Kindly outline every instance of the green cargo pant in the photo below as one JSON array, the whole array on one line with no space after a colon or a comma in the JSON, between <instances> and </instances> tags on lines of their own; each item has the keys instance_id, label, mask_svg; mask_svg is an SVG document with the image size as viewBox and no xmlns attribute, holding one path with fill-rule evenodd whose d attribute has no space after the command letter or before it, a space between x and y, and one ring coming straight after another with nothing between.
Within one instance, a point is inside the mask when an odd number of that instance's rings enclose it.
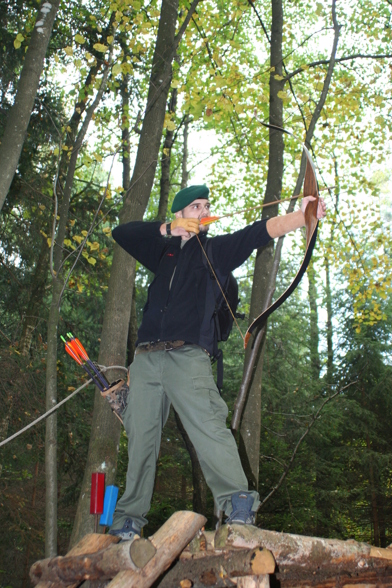
<instances>
[{"instance_id":1,"label":"green cargo pant","mask_svg":"<svg viewBox=\"0 0 392 588\"><path fill-rule=\"evenodd\" d=\"M232 510L230 498L233 493L248 490L248 484L241 465L234 437L226 425L228 410L215 385L208 355L198 346L186 345L171 351L153 351L137 354L130 368L130 391L127 407L122 416L128 439L128 467L125 492L118 502L114 516L112 529L120 529L127 518L132 518L136 525L142 527L148 522L145 516L149 511L154 485L156 466L160 446L162 429L168 417L170 405L176 410L196 450L206 481L212 492L217 506L229 515ZM259 494L252 492L254 499L253 510L257 510L259 504Z\"/></svg>"}]
</instances>

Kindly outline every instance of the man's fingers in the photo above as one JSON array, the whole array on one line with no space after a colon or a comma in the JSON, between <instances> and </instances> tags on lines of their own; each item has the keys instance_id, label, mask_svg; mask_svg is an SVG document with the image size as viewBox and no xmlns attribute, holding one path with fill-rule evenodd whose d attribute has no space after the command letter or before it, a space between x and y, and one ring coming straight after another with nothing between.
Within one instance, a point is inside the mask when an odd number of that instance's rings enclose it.
<instances>
[{"instance_id":1,"label":"man's fingers","mask_svg":"<svg viewBox=\"0 0 392 588\"><path fill-rule=\"evenodd\" d=\"M188 232L197 233L195 234L199 233L199 221L198 219L190 218L185 218L179 217L181 218L176 218L171 224L172 232L173 230L174 229L179 228L183 229Z\"/></svg>"}]
</instances>

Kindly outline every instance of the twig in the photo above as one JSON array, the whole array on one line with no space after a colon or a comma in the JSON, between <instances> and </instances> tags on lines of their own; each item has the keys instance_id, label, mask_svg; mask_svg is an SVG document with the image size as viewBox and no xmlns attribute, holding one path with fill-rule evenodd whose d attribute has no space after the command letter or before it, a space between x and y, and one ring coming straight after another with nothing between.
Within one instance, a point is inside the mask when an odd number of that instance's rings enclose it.
<instances>
[{"instance_id":1,"label":"twig","mask_svg":"<svg viewBox=\"0 0 392 588\"><path fill-rule=\"evenodd\" d=\"M299 439L296 445L289 461L277 484L275 485L269 493L261 502L262 507L280 487L287 475L294 461L296 455L301 444L310 431L313 426L318 419L322 410L323 410L327 403L328 403L336 397L342 392L351 386L358 383L359 380L357 380L348 384L334 393L330 397L326 398L317 411L306 429Z\"/></svg>"}]
</instances>

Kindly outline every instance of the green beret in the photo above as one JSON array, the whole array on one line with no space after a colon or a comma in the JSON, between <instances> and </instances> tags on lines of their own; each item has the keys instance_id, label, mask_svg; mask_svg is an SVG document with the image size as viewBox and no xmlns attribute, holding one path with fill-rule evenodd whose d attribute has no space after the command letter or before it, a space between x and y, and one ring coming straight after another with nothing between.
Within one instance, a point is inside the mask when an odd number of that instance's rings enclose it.
<instances>
[{"instance_id":1,"label":"green beret","mask_svg":"<svg viewBox=\"0 0 392 588\"><path fill-rule=\"evenodd\" d=\"M209 192L209 188L205 185L193 185L195 186L190 186L181 190L176 194L171 208L171 212L175 213L183 209L197 199L208 199Z\"/></svg>"}]
</instances>

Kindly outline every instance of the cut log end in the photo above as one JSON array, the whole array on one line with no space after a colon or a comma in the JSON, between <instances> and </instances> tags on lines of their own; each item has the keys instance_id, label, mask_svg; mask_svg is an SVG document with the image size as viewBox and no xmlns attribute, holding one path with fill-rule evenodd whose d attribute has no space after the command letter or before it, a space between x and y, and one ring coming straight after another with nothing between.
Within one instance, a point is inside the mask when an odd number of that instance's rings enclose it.
<instances>
[{"instance_id":1,"label":"cut log end","mask_svg":"<svg viewBox=\"0 0 392 588\"><path fill-rule=\"evenodd\" d=\"M133 562L138 568L143 568L154 556L156 552L156 549L148 539L140 538L134 541L133 541L130 547L130 555Z\"/></svg>"},{"instance_id":2,"label":"cut log end","mask_svg":"<svg viewBox=\"0 0 392 588\"><path fill-rule=\"evenodd\" d=\"M272 574L275 570L275 561L271 551L262 548L258 548L253 551L251 562L251 567L254 575L258 576L259 575Z\"/></svg>"}]
</instances>

